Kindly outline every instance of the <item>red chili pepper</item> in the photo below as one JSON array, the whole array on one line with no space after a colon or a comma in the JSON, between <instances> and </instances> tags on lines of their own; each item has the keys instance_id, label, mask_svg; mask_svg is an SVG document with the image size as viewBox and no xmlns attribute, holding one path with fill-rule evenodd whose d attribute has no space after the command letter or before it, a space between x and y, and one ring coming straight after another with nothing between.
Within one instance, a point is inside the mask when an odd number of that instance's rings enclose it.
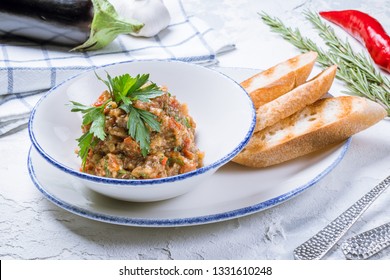
<instances>
[{"instance_id":1,"label":"red chili pepper","mask_svg":"<svg viewBox=\"0 0 390 280\"><path fill-rule=\"evenodd\" d=\"M340 26L351 35L365 45L370 55L376 64L383 69L390 72L390 37L379 22L368 14L355 10L343 10L339 11L334 11L320 12L319 14L324 18Z\"/></svg>"}]
</instances>

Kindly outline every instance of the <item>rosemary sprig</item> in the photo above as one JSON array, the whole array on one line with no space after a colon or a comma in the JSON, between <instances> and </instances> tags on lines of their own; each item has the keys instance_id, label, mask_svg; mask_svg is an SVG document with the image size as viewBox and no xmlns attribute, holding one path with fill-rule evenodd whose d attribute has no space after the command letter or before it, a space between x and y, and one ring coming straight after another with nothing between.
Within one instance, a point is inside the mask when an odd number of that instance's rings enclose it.
<instances>
[{"instance_id":1,"label":"rosemary sprig","mask_svg":"<svg viewBox=\"0 0 390 280\"><path fill-rule=\"evenodd\" d=\"M362 52L358 53L354 52L350 44L346 41L341 41L336 35L333 28L323 22L317 14L306 10L304 14L306 17L314 26L319 32L320 37L324 39L325 43L329 46L330 52L336 57L338 57L338 63L340 66L340 71L346 72L343 76L347 77L353 81L359 81L359 84L356 83L355 90L363 96L368 95L371 100L380 102L388 108L390 107L390 80L384 76L375 68L366 54ZM387 96L387 99L382 97Z\"/></svg>"},{"instance_id":2,"label":"rosemary sprig","mask_svg":"<svg viewBox=\"0 0 390 280\"><path fill-rule=\"evenodd\" d=\"M312 40L308 38L304 38L301 33L298 29L293 29L284 25L284 23L279 19L275 17L272 17L263 12L259 14L263 21L270 27L273 32L278 33L282 36L282 38L289 42L303 52L310 51L314 51L318 53L318 57L317 61L321 66L328 67L334 64L328 57L325 51L324 51L319 47Z\"/></svg>"},{"instance_id":3,"label":"rosemary sprig","mask_svg":"<svg viewBox=\"0 0 390 280\"><path fill-rule=\"evenodd\" d=\"M324 68L334 64L338 64L337 78L345 83L347 90L343 93L362 96L379 103L385 107L390 117L390 83L389 79L381 74L372 64L369 58L363 53L355 53L348 42L340 40L336 35L332 27L324 23L317 14L308 11L303 14L313 25L319 32L320 37L324 40L329 49L326 51L319 47L310 39L303 36L298 29L293 29L284 25L280 19L272 17L263 12L259 14L263 21L270 27L272 31L281 35L286 40L302 51L314 51L318 53L318 57L317 62Z\"/></svg>"}]
</instances>

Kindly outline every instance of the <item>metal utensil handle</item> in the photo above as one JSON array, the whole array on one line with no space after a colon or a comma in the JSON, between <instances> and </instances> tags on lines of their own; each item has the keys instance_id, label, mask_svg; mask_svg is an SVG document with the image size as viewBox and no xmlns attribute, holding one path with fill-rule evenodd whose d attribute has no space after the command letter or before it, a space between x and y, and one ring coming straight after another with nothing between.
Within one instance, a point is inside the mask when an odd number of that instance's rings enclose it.
<instances>
[{"instance_id":1,"label":"metal utensil handle","mask_svg":"<svg viewBox=\"0 0 390 280\"><path fill-rule=\"evenodd\" d=\"M377 197L379 197L390 184L390 176L389 176L372 189L327 226L311 238L299 246L294 251L294 259L309 260L321 259L337 242L348 230L372 203Z\"/></svg>"},{"instance_id":2,"label":"metal utensil handle","mask_svg":"<svg viewBox=\"0 0 390 280\"><path fill-rule=\"evenodd\" d=\"M370 257L389 246L390 246L390 223L388 223L357 235L349 239L342 243L341 247L342 251L347 259L356 260L362 259L366 259Z\"/></svg>"}]
</instances>

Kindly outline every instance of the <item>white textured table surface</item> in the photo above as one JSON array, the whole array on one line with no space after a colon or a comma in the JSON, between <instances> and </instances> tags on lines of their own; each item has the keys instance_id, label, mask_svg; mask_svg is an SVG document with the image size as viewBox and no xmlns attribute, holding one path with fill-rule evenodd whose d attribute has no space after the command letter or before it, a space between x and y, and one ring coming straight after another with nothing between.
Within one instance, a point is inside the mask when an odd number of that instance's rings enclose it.
<instances>
[{"instance_id":1,"label":"white textured table surface","mask_svg":"<svg viewBox=\"0 0 390 280\"><path fill-rule=\"evenodd\" d=\"M390 174L390 120L385 120L355 136L345 157L334 170L313 187L302 194L282 204L262 212L224 222L200 226L176 228L137 228L107 224L86 219L65 211L46 200L34 186L29 177L26 166L27 153L30 146L27 130L0 139L0 259L292 259L292 250L321 229L371 188ZM312 0L276 1L248 1L219 0L207 1L185 0L184 5L188 12L206 20L211 26L228 36L236 45L236 50L219 57L220 67L239 67L265 69L300 52L271 31L261 21L257 13L262 10L283 20L286 24L296 27L305 28L305 35L312 36L314 32L301 14L305 9L326 10L351 8L366 11L381 21L390 33L390 2L385 0L365 1L318 1ZM382 195L344 237L348 237L386 222L390 222L389 191ZM325 259L344 259L338 244ZM336 82L331 89L332 94L339 95L343 88L342 84ZM390 248L377 255L372 259L390 259Z\"/></svg>"}]
</instances>

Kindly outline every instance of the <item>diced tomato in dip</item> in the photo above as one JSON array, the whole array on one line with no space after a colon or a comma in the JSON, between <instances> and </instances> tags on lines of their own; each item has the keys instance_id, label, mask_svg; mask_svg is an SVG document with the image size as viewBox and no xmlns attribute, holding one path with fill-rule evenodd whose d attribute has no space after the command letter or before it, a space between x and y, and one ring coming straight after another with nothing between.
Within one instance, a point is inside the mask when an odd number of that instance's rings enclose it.
<instances>
[{"instance_id":1,"label":"diced tomato in dip","mask_svg":"<svg viewBox=\"0 0 390 280\"><path fill-rule=\"evenodd\" d=\"M151 179L172 176L192 171L203 166L204 153L199 150L195 143L195 133L196 125L193 119L188 113L187 105L181 103L168 92L147 102L136 101L133 106L150 112L156 116L160 126L160 132L150 132L150 149L147 155L143 157L139 144L133 138L129 136L127 128L128 116L115 102L111 101L107 103L104 110L106 140L99 140L97 144L90 148L84 168L84 172L98 176L127 179ZM110 98L109 92L103 92L93 106L100 106ZM84 133L90 127L83 127Z\"/></svg>"}]
</instances>

